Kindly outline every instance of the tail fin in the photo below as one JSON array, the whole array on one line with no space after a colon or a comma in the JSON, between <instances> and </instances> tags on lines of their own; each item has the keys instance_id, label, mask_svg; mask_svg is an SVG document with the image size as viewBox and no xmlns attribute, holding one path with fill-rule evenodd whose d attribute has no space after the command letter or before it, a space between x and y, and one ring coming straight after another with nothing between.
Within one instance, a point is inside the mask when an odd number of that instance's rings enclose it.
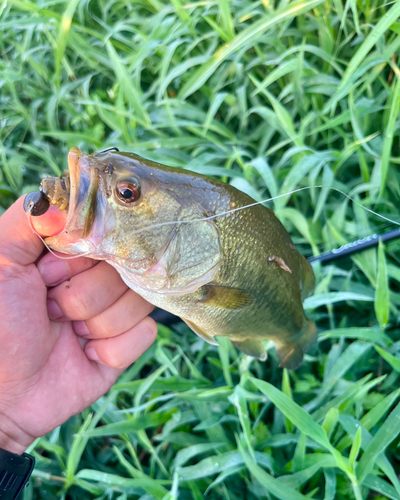
<instances>
[{"instance_id":1,"label":"tail fin","mask_svg":"<svg viewBox=\"0 0 400 500\"><path fill-rule=\"evenodd\" d=\"M294 370L299 367L303 359L304 354L317 340L317 330L314 322L310 319L306 318L304 327L297 342L289 343L284 343L276 345L276 352L281 362L280 367Z\"/></svg>"}]
</instances>

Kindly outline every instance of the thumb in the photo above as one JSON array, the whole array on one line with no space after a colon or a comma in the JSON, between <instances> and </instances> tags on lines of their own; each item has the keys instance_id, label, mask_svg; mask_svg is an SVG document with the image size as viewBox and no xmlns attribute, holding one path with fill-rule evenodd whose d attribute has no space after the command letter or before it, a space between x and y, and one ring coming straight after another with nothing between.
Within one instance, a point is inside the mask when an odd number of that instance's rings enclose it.
<instances>
[{"instance_id":1,"label":"thumb","mask_svg":"<svg viewBox=\"0 0 400 500\"><path fill-rule=\"evenodd\" d=\"M42 237L54 236L60 233L64 229L66 222L67 212L58 210L56 206L50 206L46 213L40 216L31 217L32 226Z\"/></svg>"},{"instance_id":2,"label":"thumb","mask_svg":"<svg viewBox=\"0 0 400 500\"><path fill-rule=\"evenodd\" d=\"M28 217L30 217L33 227L37 232L43 236L51 236L59 233L64 227L67 213L58 211L55 207L51 207L45 214L39 217L32 217L26 214L23 207L24 197L20 197L0 218L0 265L8 265L12 264L27 265L36 261L45 247L39 237L33 231L29 223Z\"/></svg>"}]
</instances>

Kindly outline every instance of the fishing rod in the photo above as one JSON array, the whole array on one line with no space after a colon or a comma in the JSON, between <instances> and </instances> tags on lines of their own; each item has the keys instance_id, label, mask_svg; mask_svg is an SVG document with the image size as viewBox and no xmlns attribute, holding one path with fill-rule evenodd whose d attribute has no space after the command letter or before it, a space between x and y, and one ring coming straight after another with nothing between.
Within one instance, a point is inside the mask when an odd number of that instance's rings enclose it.
<instances>
[{"instance_id":1,"label":"fishing rod","mask_svg":"<svg viewBox=\"0 0 400 500\"><path fill-rule=\"evenodd\" d=\"M378 246L379 241L385 242L392 241L400 237L400 228L381 234L374 234L344 245L339 248L324 252L318 255L310 257L307 259L310 263L319 262L324 264L329 263L374 247Z\"/></svg>"}]
</instances>

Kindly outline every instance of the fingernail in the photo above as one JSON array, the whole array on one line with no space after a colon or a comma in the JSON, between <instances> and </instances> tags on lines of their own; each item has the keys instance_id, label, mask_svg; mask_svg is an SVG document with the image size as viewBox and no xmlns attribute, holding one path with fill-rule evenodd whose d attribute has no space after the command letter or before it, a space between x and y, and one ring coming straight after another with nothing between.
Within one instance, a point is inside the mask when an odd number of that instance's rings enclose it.
<instances>
[{"instance_id":1,"label":"fingernail","mask_svg":"<svg viewBox=\"0 0 400 500\"><path fill-rule=\"evenodd\" d=\"M87 327L85 321L74 321L72 322L73 328L76 334L82 336L86 336L90 335L90 332Z\"/></svg>"},{"instance_id":2,"label":"fingernail","mask_svg":"<svg viewBox=\"0 0 400 500\"><path fill-rule=\"evenodd\" d=\"M63 314L60 308L56 302L56 301L55 301L51 299L47 300L47 305L48 315L50 319L54 320L58 320L62 318Z\"/></svg>"},{"instance_id":3,"label":"fingernail","mask_svg":"<svg viewBox=\"0 0 400 500\"><path fill-rule=\"evenodd\" d=\"M99 362L100 361L96 351L94 347L90 347L86 349L86 354L88 358L89 359L93 361Z\"/></svg>"},{"instance_id":4,"label":"fingernail","mask_svg":"<svg viewBox=\"0 0 400 500\"><path fill-rule=\"evenodd\" d=\"M59 260L59 261L50 262L44 265L39 268L42 278L45 284L49 286L53 286L59 283L68 278L68 270L67 266L63 261Z\"/></svg>"}]
</instances>

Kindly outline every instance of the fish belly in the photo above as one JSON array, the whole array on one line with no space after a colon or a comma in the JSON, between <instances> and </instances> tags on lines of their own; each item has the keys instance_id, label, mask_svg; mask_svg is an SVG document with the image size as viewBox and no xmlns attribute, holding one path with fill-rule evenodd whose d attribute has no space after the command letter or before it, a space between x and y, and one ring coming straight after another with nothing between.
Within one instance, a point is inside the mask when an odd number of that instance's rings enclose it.
<instances>
[{"instance_id":1,"label":"fish belly","mask_svg":"<svg viewBox=\"0 0 400 500\"><path fill-rule=\"evenodd\" d=\"M277 325L275 317L278 310L264 304L253 303L236 310L208 305L202 302L204 292L200 289L193 293L180 296L170 296L148 291L136 286L131 283L126 283L135 291L152 304L176 315L183 319L194 332L204 340L213 345L217 344L215 338L220 336L229 338L238 349L247 354L262 360L266 360L266 353L262 340L271 340L275 342L278 356L281 361L281 366L291 369L295 369L299 366L308 347L316 341L316 332L314 323L305 317L303 312L300 327L295 325L295 320L290 314L286 313L286 322Z\"/></svg>"}]
</instances>

